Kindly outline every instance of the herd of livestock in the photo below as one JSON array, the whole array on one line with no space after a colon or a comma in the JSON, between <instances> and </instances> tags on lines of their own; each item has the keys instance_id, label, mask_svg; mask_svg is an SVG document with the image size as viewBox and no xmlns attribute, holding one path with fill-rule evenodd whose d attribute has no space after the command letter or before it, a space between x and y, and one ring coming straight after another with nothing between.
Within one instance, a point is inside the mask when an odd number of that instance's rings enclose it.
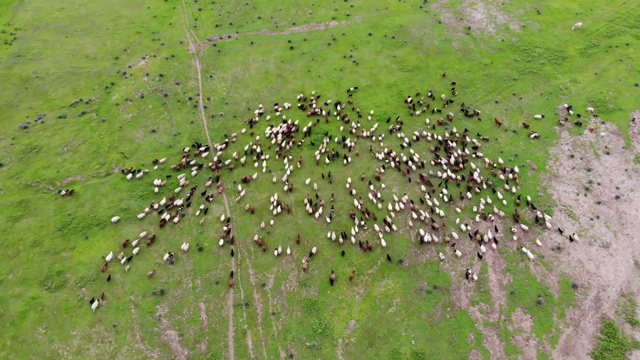
<instances>
[{"instance_id":1,"label":"herd of livestock","mask_svg":"<svg viewBox=\"0 0 640 360\"><path fill-rule=\"evenodd\" d=\"M154 159L148 168L126 168L121 170L125 180L148 182L151 201L143 206L135 219L113 217L110 222L139 221L146 229L132 239L126 239L105 257L100 267L110 281L112 268L118 266L126 271L144 251L142 246L152 246L157 239L164 242L162 231L167 226L180 226L184 217L195 217L202 226L209 215L218 218L222 231L217 243L219 247L229 246L232 257L236 246L256 246L266 254L271 247L274 257L296 255L289 245L283 251L282 240L269 235L265 228L275 226L279 216L304 211L310 222L317 222L318 235L304 240L308 250L299 257L303 271L307 270L320 247L342 247L342 257L347 246L360 253L378 253L391 263L393 257L384 250L399 238L394 233L402 234L418 247L433 247L434 260L445 261L469 255L480 261L486 256L496 256L495 249L508 240L521 250L525 259L536 259L529 242L543 246L536 234L546 230L565 231L552 225L552 218L535 205L530 195L521 193L520 184L524 175L517 165L509 165L501 157L491 158L484 153L484 147L491 143L491 138L471 130L476 122L482 120L482 112L457 100L456 82L452 82L450 90L439 96L432 90L403 98L402 114L379 119L373 110L363 112L352 99L359 87L348 88L346 103L336 99L325 99L317 93L296 95L296 103L275 103L270 109L260 104L245 122L246 127L214 144L195 143L184 148L174 160ZM237 238L229 214L208 215L212 202L222 203L231 193L246 215L235 214L234 221L240 222L246 216L267 213L252 238ZM533 129L547 121L544 115L534 115L530 122L521 122L523 127L530 130L528 137L533 141L541 135ZM269 187L270 200L264 203L249 203L247 193L264 191ZM350 168L359 161L371 166L365 173L351 173ZM575 109L566 103L560 124L566 123ZM321 168L318 178L303 175L307 166ZM93 311L106 298L103 294L90 300ZM159 263L173 262L176 254L166 251ZM471 281L478 279L477 271L467 268L464 276ZM328 280L333 287L340 275L331 270ZM288 234L298 246L303 242L299 234ZM191 244L184 241L179 250L186 255ZM576 233L567 234L569 241L579 240ZM356 272L354 268L346 276L352 282ZM495 125L500 128L504 120L494 118ZM233 288L234 280L232 270L228 285ZM226 184L235 183L232 189L223 186L223 178ZM151 268L146 275L152 277L156 270ZM385 183L385 177L394 183L391 187ZM340 184L334 177L344 179Z\"/></svg>"}]
</instances>

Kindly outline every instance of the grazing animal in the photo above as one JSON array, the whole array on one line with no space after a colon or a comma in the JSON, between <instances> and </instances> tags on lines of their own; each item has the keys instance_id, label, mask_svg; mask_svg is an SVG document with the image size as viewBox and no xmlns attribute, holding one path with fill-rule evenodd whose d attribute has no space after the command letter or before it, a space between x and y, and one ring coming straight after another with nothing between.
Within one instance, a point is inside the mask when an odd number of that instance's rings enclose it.
<instances>
[{"instance_id":1,"label":"grazing animal","mask_svg":"<svg viewBox=\"0 0 640 360\"><path fill-rule=\"evenodd\" d=\"M582 27L583 23L582 22L579 22L575 23L572 27L572 31L576 29L578 29Z\"/></svg>"},{"instance_id":2,"label":"grazing animal","mask_svg":"<svg viewBox=\"0 0 640 360\"><path fill-rule=\"evenodd\" d=\"M113 218L112 216L111 222L115 224L116 223L120 220L120 217L118 216L114 216Z\"/></svg>"},{"instance_id":3,"label":"grazing animal","mask_svg":"<svg viewBox=\"0 0 640 360\"><path fill-rule=\"evenodd\" d=\"M333 286L335 281L336 281L336 276L333 270L332 269L331 273L329 281L330 279L330 285Z\"/></svg>"},{"instance_id":4,"label":"grazing animal","mask_svg":"<svg viewBox=\"0 0 640 360\"><path fill-rule=\"evenodd\" d=\"M477 252L477 256L479 260L482 260L483 259L483 255L479 252Z\"/></svg>"},{"instance_id":5,"label":"grazing animal","mask_svg":"<svg viewBox=\"0 0 640 360\"><path fill-rule=\"evenodd\" d=\"M170 252L168 252L164 255L163 260L165 262L166 262L170 260L173 260L174 258L174 253Z\"/></svg>"},{"instance_id":6,"label":"grazing animal","mask_svg":"<svg viewBox=\"0 0 640 360\"><path fill-rule=\"evenodd\" d=\"M234 280L232 277L229 281L229 288L233 288L234 286Z\"/></svg>"},{"instance_id":7,"label":"grazing animal","mask_svg":"<svg viewBox=\"0 0 640 360\"><path fill-rule=\"evenodd\" d=\"M109 274L107 278L107 282L110 282L111 278L111 274Z\"/></svg>"},{"instance_id":8,"label":"grazing animal","mask_svg":"<svg viewBox=\"0 0 640 360\"><path fill-rule=\"evenodd\" d=\"M95 312L96 309L99 305L100 300L98 299L95 300L91 299L93 300L91 304L92 311Z\"/></svg>"},{"instance_id":9,"label":"grazing animal","mask_svg":"<svg viewBox=\"0 0 640 360\"><path fill-rule=\"evenodd\" d=\"M392 262L392 260L389 254L386 254L386 257L389 262Z\"/></svg>"},{"instance_id":10,"label":"grazing animal","mask_svg":"<svg viewBox=\"0 0 640 360\"><path fill-rule=\"evenodd\" d=\"M155 274L155 270L155 269L148 272L147 273L147 277L150 278Z\"/></svg>"},{"instance_id":11,"label":"grazing animal","mask_svg":"<svg viewBox=\"0 0 640 360\"><path fill-rule=\"evenodd\" d=\"M106 261L101 267L101 271L104 272L107 270L108 264Z\"/></svg>"}]
</instances>

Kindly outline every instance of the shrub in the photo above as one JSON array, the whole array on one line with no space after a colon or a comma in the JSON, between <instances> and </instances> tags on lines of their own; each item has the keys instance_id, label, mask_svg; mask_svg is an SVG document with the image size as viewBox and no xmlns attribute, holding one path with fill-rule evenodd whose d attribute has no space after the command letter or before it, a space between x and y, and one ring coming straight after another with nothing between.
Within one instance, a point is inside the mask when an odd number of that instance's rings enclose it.
<instances>
[{"instance_id":1,"label":"shrub","mask_svg":"<svg viewBox=\"0 0 640 360\"><path fill-rule=\"evenodd\" d=\"M594 360L615 359L626 359L626 353L634 348L638 348L640 345L637 341L625 338L624 336L614 322L610 321L605 321L598 337L600 341L597 347L591 354Z\"/></svg>"},{"instance_id":2,"label":"shrub","mask_svg":"<svg viewBox=\"0 0 640 360\"><path fill-rule=\"evenodd\" d=\"M332 327L330 323L323 319L318 319L313 322L312 328L315 333L319 335L331 335L333 331Z\"/></svg>"}]
</instances>

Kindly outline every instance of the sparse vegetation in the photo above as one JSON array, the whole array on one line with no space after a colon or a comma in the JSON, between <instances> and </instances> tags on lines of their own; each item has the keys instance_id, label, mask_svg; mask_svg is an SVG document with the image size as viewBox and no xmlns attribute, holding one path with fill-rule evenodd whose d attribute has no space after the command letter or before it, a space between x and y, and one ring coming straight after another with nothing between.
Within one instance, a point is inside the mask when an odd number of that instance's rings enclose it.
<instances>
[{"instance_id":1,"label":"sparse vegetation","mask_svg":"<svg viewBox=\"0 0 640 360\"><path fill-rule=\"evenodd\" d=\"M639 321L637 317L637 313L638 303L633 293L626 292L622 291L620 295L620 299L618 304L616 308L616 314L624 321L630 325L634 327L638 325Z\"/></svg>"},{"instance_id":2,"label":"sparse vegetation","mask_svg":"<svg viewBox=\"0 0 640 360\"><path fill-rule=\"evenodd\" d=\"M602 326L602 328L598 337L599 342L595 350L591 354L594 360L627 359L627 352L636 348L640 348L640 344L637 340L631 339L624 335L616 324L610 320L605 320Z\"/></svg>"}]
</instances>

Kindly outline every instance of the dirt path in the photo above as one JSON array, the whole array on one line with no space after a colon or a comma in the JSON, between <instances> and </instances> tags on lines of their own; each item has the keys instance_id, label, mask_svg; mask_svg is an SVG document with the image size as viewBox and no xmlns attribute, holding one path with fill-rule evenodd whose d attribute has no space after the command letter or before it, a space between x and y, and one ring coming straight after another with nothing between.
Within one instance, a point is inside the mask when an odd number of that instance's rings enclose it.
<instances>
[{"instance_id":1,"label":"dirt path","mask_svg":"<svg viewBox=\"0 0 640 360\"><path fill-rule=\"evenodd\" d=\"M198 45L199 43L195 34L190 28L185 0L182 1L183 9L183 14L186 28L185 32L188 40L190 52L194 57L194 65L197 72L199 91L199 100L198 107L209 147L214 149L208 129L204 108L202 78L202 68L200 60L202 55L202 47ZM234 322L233 318L234 312L233 304L234 294L234 288L230 286L227 304L229 315L228 342L229 351L228 349L229 359L233 360L235 347L234 342ZM223 190L222 194L226 211L227 217L231 219L231 215L226 195ZM231 257L231 271L236 272L236 264L235 257ZM215 153L211 151L212 161L215 157ZM232 250L235 245L231 245ZM235 281L239 280L236 277Z\"/></svg>"},{"instance_id":2,"label":"dirt path","mask_svg":"<svg viewBox=\"0 0 640 360\"><path fill-rule=\"evenodd\" d=\"M262 328L262 318L263 316L262 311L263 305L258 293L257 290L256 282L253 269L252 268L250 262L247 262L249 269L249 278L254 290L253 294L257 313L258 317L258 325L260 332L261 343L262 347L263 353L264 358L267 358L267 354L266 350L265 341ZM242 249L245 257L248 257L248 254Z\"/></svg>"},{"instance_id":3,"label":"dirt path","mask_svg":"<svg viewBox=\"0 0 640 360\"><path fill-rule=\"evenodd\" d=\"M171 328L169 322L165 316L168 312L167 306L162 304L157 306L157 312L156 316L160 318L161 327L160 338L168 344L174 355L176 359L181 360L186 360L188 355L188 351L181 346L179 339L178 332Z\"/></svg>"},{"instance_id":4,"label":"dirt path","mask_svg":"<svg viewBox=\"0 0 640 360\"><path fill-rule=\"evenodd\" d=\"M613 125L602 125L593 121L594 131L575 136L562 133L549 162L550 173L543 181L543 185L547 186L557 206L554 213L553 225L564 229L565 233L577 232L581 240L571 243L556 232L545 241L551 246L560 245L565 249L556 257L558 269L566 274L579 285L577 306L567 310L566 324L559 342L551 355L555 358L587 358L589 351L594 348L603 317L615 318L615 308L621 291L639 293L640 284L637 280L640 245L635 239L640 230L637 214L640 208L640 168L633 162L640 143L640 124L631 123L630 130L632 149L626 149L622 132Z\"/></svg>"}]
</instances>

